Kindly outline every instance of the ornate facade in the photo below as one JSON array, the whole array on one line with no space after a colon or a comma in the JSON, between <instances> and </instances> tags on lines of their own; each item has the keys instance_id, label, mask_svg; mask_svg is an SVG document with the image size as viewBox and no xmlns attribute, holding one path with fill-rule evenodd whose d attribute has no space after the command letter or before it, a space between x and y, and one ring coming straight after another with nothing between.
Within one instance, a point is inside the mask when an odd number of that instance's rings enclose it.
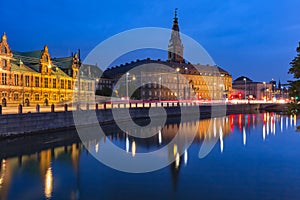
<instances>
[{"instance_id":1,"label":"ornate facade","mask_svg":"<svg viewBox=\"0 0 300 200\"><path fill-rule=\"evenodd\" d=\"M57 104L62 102L66 103L76 99L79 94L86 100L93 96L95 84L93 79L85 74L79 76L83 78L78 77L81 65L79 53L74 54L70 57L62 58L57 58L51 59L47 45L41 50L29 52L19 52L11 50L7 42L7 37L4 32L0 44L0 98L2 106L18 105L21 104L25 106L35 105L37 104L44 105Z\"/></svg>"},{"instance_id":2,"label":"ornate facade","mask_svg":"<svg viewBox=\"0 0 300 200\"><path fill-rule=\"evenodd\" d=\"M130 63L122 64L119 66L109 68L104 72L102 77L105 82L113 85L105 85L105 87L113 88L113 93L119 97L128 96L126 95L134 92L130 90L136 85L140 85L138 96L135 92L132 98L141 99L148 99L171 100L178 99L182 100L199 99L226 99L232 90L232 76L225 70L217 66L204 65L187 63L184 59L183 52L184 48L180 37L177 13L175 10L175 16L173 22L171 37L169 41L168 50L168 61L146 59L133 61ZM146 70L134 72L134 69L145 64L150 69L148 73ZM124 90L125 87L117 84L127 85L127 91ZM164 66L170 69L171 70L164 70ZM125 81L124 75L126 75L126 79Z\"/></svg>"}]
</instances>

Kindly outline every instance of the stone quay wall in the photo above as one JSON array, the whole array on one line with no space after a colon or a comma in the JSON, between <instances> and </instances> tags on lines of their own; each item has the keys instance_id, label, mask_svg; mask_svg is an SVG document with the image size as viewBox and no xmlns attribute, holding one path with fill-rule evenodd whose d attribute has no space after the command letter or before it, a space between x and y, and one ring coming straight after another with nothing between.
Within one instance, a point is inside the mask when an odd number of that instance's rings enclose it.
<instances>
[{"instance_id":1,"label":"stone quay wall","mask_svg":"<svg viewBox=\"0 0 300 200\"><path fill-rule=\"evenodd\" d=\"M27 134L40 133L58 130L61 129L74 128L75 126L73 115L73 112L66 110L62 112L34 113L12 114L0 115L0 137L2 138L14 136L22 136ZM264 105L258 104L245 104L213 105L198 105L192 104L185 106L186 110L185 114L190 114L196 111L198 106L200 110L200 118L218 117L230 114L240 113L259 112L259 110L264 109ZM130 114L133 119L138 119L149 118L149 109L153 109L154 117L160 117L158 112L157 116L155 114L155 109L165 109L167 117L178 116L182 115L180 106L172 104L174 105L161 108L163 107L157 107L153 106L148 107L122 108L113 108L118 109L119 115L117 116L118 120L128 120L128 116L125 114L126 109L130 109ZM75 111L75 113L81 115L81 121L76 125L81 125L83 126L98 123L103 124L106 123L114 123L114 117L111 109L96 109L90 110ZM98 122L95 119L95 112L97 117Z\"/></svg>"}]
</instances>

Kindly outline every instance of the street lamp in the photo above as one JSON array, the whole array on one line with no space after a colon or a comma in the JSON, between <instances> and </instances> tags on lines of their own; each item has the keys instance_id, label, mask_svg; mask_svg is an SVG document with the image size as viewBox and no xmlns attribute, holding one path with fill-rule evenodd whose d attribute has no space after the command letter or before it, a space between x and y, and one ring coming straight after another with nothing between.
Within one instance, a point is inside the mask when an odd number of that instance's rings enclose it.
<instances>
[{"instance_id":1,"label":"street lamp","mask_svg":"<svg viewBox=\"0 0 300 200\"><path fill-rule=\"evenodd\" d=\"M161 101L161 97L162 93L161 95L162 92L162 88L161 90L162 86L162 78L160 73L159 82L159 89L160 89L159 93L160 91L159 96L159 101Z\"/></svg>"},{"instance_id":2,"label":"street lamp","mask_svg":"<svg viewBox=\"0 0 300 200\"><path fill-rule=\"evenodd\" d=\"M245 82L245 86L244 91L245 99L246 101L246 78L243 78L243 79Z\"/></svg>"},{"instance_id":3,"label":"street lamp","mask_svg":"<svg viewBox=\"0 0 300 200\"><path fill-rule=\"evenodd\" d=\"M266 82L264 80L263 85L264 83L264 90L263 97L264 95L263 99L266 101L267 97L266 99Z\"/></svg>"},{"instance_id":4,"label":"street lamp","mask_svg":"<svg viewBox=\"0 0 300 200\"><path fill-rule=\"evenodd\" d=\"M129 100L128 95L128 80L129 72L127 72L126 75L126 99Z\"/></svg>"},{"instance_id":5,"label":"street lamp","mask_svg":"<svg viewBox=\"0 0 300 200\"><path fill-rule=\"evenodd\" d=\"M219 86L221 91L220 94L221 95L220 98L222 101L224 97L224 84L220 84Z\"/></svg>"},{"instance_id":6,"label":"street lamp","mask_svg":"<svg viewBox=\"0 0 300 200\"><path fill-rule=\"evenodd\" d=\"M213 93L212 102L214 100L215 96L215 89L216 83L214 81L213 86Z\"/></svg>"},{"instance_id":7,"label":"street lamp","mask_svg":"<svg viewBox=\"0 0 300 200\"><path fill-rule=\"evenodd\" d=\"M177 76L177 91L178 101L180 99L179 88L179 74L180 68L178 67L176 68Z\"/></svg>"}]
</instances>

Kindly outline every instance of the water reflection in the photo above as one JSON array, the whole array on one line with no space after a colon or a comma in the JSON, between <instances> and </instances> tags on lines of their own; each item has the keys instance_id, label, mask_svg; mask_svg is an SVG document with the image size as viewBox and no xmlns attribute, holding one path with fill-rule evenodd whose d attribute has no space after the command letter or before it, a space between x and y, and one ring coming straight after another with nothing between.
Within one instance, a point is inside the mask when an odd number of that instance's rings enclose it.
<instances>
[{"instance_id":1,"label":"water reflection","mask_svg":"<svg viewBox=\"0 0 300 200\"><path fill-rule=\"evenodd\" d=\"M49 167L46 173L45 178L45 197L48 199L52 197L52 186L53 182L52 171L51 167Z\"/></svg>"},{"instance_id":2,"label":"water reflection","mask_svg":"<svg viewBox=\"0 0 300 200\"><path fill-rule=\"evenodd\" d=\"M62 168L61 166L66 167L65 171L72 171L71 175L73 182L68 191L70 196L74 199L79 197L80 185L80 158L83 152L88 153L81 143L72 143L70 145L55 147L37 152L32 152L31 154L21 155L14 157L0 157L0 199L7 199L10 193L13 197L17 197L12 189L20 186L13 185L19 183L11 181L18 177L20 173L26 173L40 185L44 186L42 193L43 197L47 199L55 198L55 191L60 187L53 187L57 184L62 187L57 180L59 180L58 174L54 171ZM257 129L261 131L259 134L260 140L266 141L270 136L269 132L274 136L277 132L281 132L290 127L296 128L297 120L297 116L285 116L274 113L262 113L264 114L231 115L219 118L200 120L196 137L193 143L200 147L204 139L213 140L218 140L219 145L217 150L221 153L226 153L226 138L234 131L241 134L242 140L241 145L246 145L251 142L251 137L248 137L252 130ZM144 152L156 150L169 143L174 137L179 129L178 123L170 123L163 127L152 127L157 131L157 135L147 139L139 139L130 136L130 132L126 133L113 131L103 138L92 138L85 142L88 148L93 149L96 153L108 139L127 152L131 152L132 157L135 157L137 152ZM191 137L189 131L196 127L196 122L183 122L181 136L181 140L168 149L167 153L170 160L175 160L169 167L172 178L173 188L177 190L177 185L180 171L183 163L185 167L190 164L191 155L185 145L184 138ZM1 152L3 156L5 152Z\"/></svg>"}]
</instances>

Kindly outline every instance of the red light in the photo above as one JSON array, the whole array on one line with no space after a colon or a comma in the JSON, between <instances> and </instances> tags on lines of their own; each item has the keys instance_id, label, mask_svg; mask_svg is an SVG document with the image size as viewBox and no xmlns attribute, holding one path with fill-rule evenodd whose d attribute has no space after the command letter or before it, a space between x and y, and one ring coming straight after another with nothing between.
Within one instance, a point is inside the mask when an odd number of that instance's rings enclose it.
<instances>
[{"instance_id":1,"label":"red light","mask_svg":"<svg viewBox=\"0 0 300 200\"><path fill-rule=\"evenodd\" d=\"M238 93L238 96L241 97L243 95L240 93Z\"/></svg>"}]
</instances>

